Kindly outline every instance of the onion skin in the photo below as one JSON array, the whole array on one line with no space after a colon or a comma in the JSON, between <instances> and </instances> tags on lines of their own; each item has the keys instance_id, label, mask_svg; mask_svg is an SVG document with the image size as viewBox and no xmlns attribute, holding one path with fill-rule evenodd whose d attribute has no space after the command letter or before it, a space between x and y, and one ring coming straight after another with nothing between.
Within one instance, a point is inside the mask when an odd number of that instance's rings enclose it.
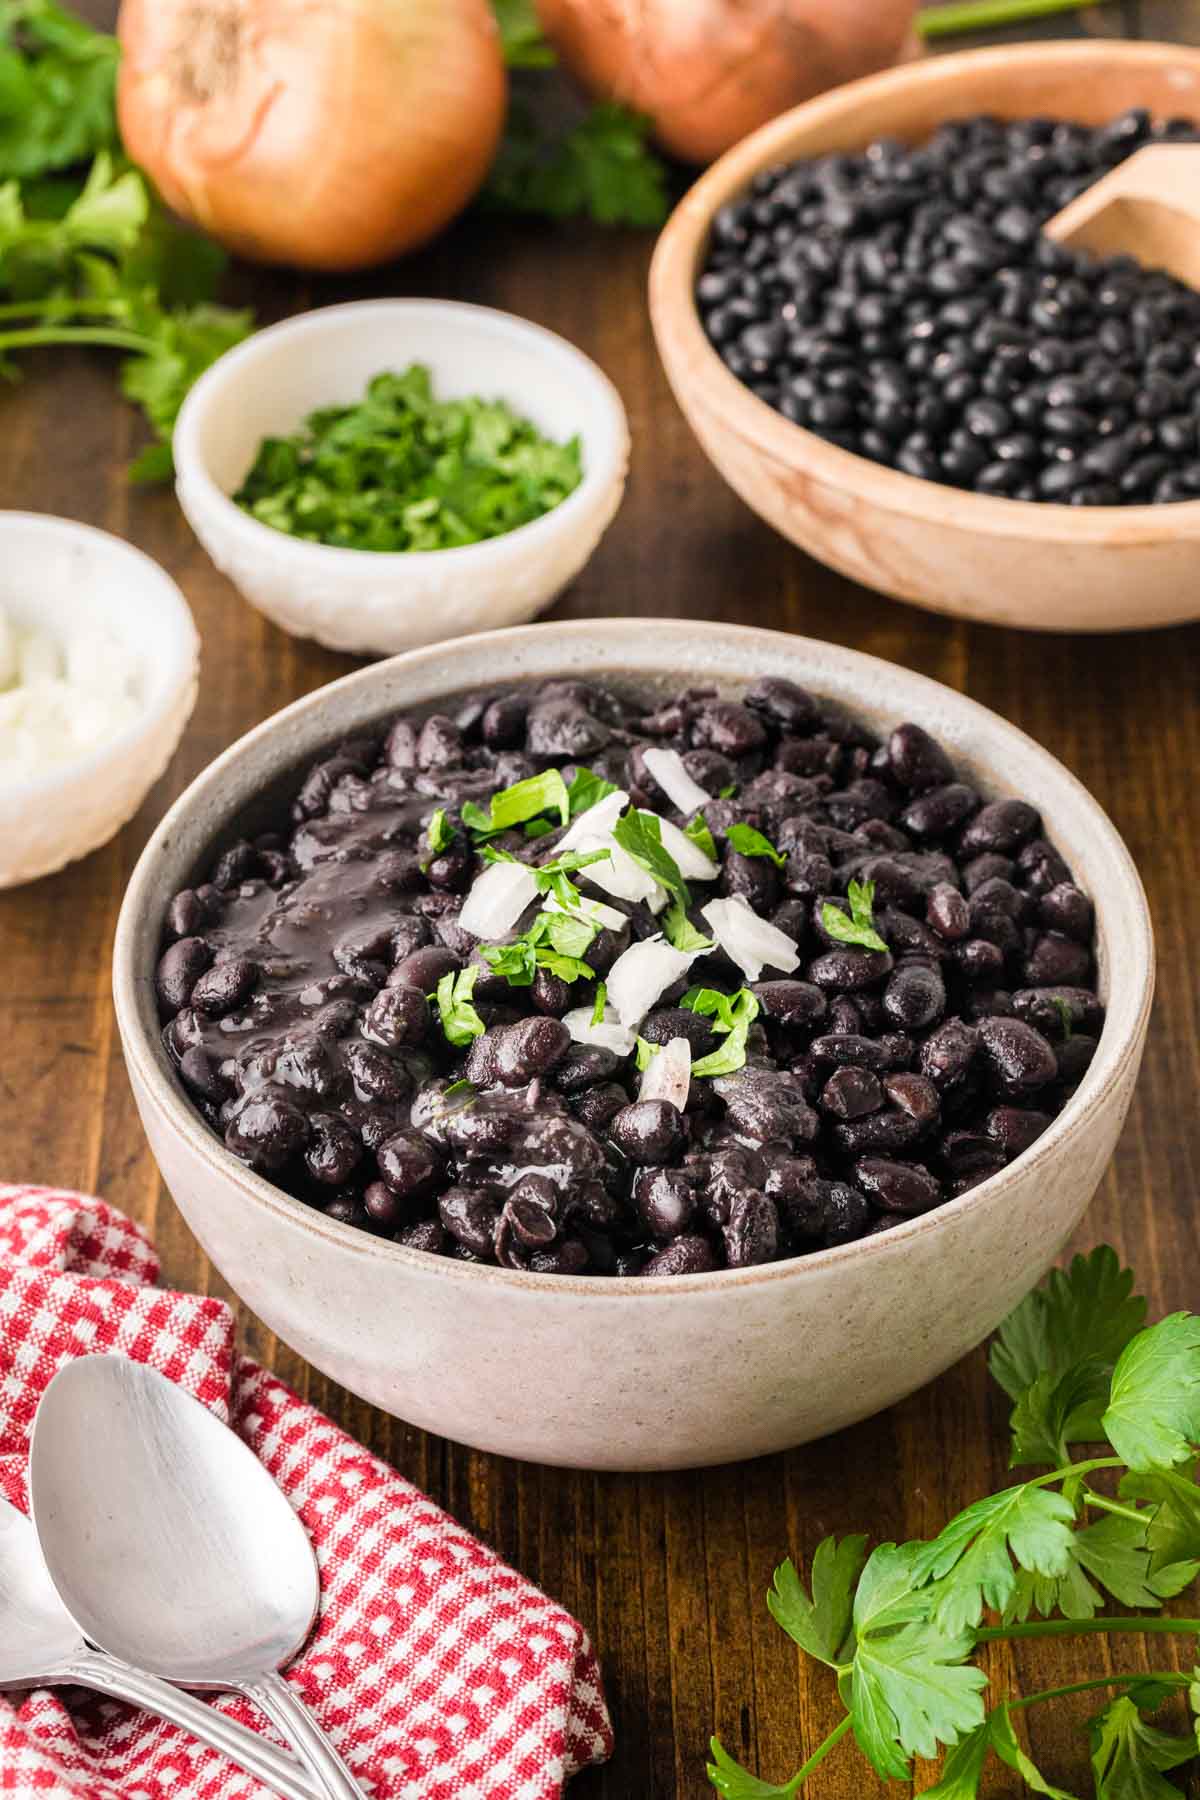
<instances>
[{"instance_id":1,"label":"onion skin","mask_svg":"<svg viewBox=\"0 0 1200 1800\"><path fill-rule=\"evenodd\" d=\"M498 31L488 0L122 0L117 30L123 50L118 87L118 116L123 143L172 208L244 258L321 270L351 270L382 262L429 239L471 199L491 165L503 124L508 90Z\"/></svg>"},{"instance_id":2,"label":"onion skin","mask_svg":"<svg viewBox=\"0 0 1200 1800\"><path fill-rule=\"evenodd\" d=\"M840 83L887 68L910 50L917 0L537 0L541 24L564 64L589 94L622 102L653 120L655 138L664 149L688 162L708 162L775 115Z\"/></svg>"}]
</instances>

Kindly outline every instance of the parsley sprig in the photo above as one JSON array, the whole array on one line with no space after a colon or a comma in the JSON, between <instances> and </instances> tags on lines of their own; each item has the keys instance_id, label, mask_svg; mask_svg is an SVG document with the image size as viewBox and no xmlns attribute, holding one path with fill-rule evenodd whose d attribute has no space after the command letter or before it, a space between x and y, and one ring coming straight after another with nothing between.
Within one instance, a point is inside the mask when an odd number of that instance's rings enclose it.
<instances>
[{"instance_id":1,"label":"parsley sprig","mask_svg":"<svg viewBox=\"0 0 1200 1800\"><path fill-rule=\"evenodd\" d=\"M990 1368L1012 1400L1012 1461L1054 1464L1053 1468L965 1507L931 1542L880 1545L868 1554L864 1536L826 1537L814 1555L807 1586L790 1560L778 1568L767 1604L772 1616L806 1653L834 1672L846 1715L792 1776L778 1785L747 1772L714 1738L708 1779L727 1800L795 1797L824 1758L851 1732L868 1763L883 1778L911 1780L913 1759L947 1754L941 1780L925 1792L937 1800L975 1800L986 1763L993 1754L1049 1800L1071 1800L1046 1780L1022 1746L1013 1720L1018 1711L1070 1694L1119 1689L1088 1724L1091 1763L1097 1800L1179 1800L1166 1773L1199 1754L1200 1671L1099 1675L1030 1695L984 1702L989 1679L972 1659L986 1643L1027 1637L1162 1632L1200 1637L1200 1619L1163 1617L1161 1607L1200 1575L1200 1490L1193 1474L1200 1445L1200 1318L1180 1312L1146 1328L1145 1305L1110 1247L1103 1246L1051 1277L1008 1316L993 1347ZM1198 1724L1186 1738L1170 1734L1147 1719L1168 1697L1186 1688ZM1093 1444L1100 1453L1072 1461L1070 1445ZM1101 1474L1117 1480L1117 1498L1095 1485ZM1145 1610L1127 1615L1104 1612L1109 1603Z\"/></svg>"},{"instance_id":2,"label":"parsley sprig","mask_svg":"<svg viewBox=\"0 0 1200 1800\"><path fill-rule=\"evenodd\" d=\"M822 907L821 921L825 931L837 941L875 951L887 952L888 946L875 927L873 916L875 885L873 881L861 882L850 880L848 888L849 915L833 902L827 900Z\"/></svg>"},{"instance_id":3,"label":"parsley sprig","mask_svg":"<svg viewBox=\"0 0 1200 1800\"><path fill-rule=\"evenodd\" d=\"M732 848L745 857L770 859L778 868L786 868L787 857L777 849L764 834L748 824L736 823L728 827L727 838Z\"/></svg>"},{"instance_id":4,"label":"parsley sprig","mask_svg":"<svg viewBox=\"0 0 1200 1800\"><path fill-rule=\"evenodd\" d=\"M691 1072L693 1077L714 1077L734 1073L745 1065L749 1031L760 1010L760 1002L750 990L744 988L732 997L711 988L693 987L683 997L681 1005L699 1015L713 1017L712 1030L724 1038L716 1050L693 1062Z\"/></svg>"}]
</instances>

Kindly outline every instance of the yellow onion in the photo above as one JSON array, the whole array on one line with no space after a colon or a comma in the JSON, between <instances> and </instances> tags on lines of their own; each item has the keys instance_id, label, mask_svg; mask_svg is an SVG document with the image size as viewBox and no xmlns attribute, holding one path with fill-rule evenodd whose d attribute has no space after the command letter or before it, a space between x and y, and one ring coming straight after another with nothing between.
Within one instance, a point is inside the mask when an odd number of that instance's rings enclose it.
<instances>
[{"instance_id":1,"label":"yellow onion","mask_svg":"<svg viewBox=\"0 0 1200 1800\"><path fill-rule=\"evenodd\" d=\"M507 87L498 31L488 0L123 0L117 28L123 50L117 106L123 142L173 208L236 252L256 260L334 270L368 266L407 250L432 236L469 201L491 165L503 122Z\"/></svg>"},{"instance_id":2,"label":"yellow onion","mask_svg":"<svg viewBox=\"0 0 1200 1800\"><path fill-rule=\"evenodd\" d=\"M916 0L536 0L542 25L564 64L591 95L620 101L652 119L656 138L670 152L688 161L706 162L780 112L835 85L888 67L912 47Z\"/></svg>"}]
</instances>

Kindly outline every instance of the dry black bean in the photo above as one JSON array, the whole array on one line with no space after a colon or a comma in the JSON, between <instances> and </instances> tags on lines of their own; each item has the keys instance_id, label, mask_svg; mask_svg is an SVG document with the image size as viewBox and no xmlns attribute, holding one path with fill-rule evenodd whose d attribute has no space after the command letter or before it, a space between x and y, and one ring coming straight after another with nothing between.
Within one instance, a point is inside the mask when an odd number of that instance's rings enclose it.
<instances>
[{"instance_id":1,"label":"dry black bean","mask_svg":"<svg viewBox=\"0 0 1200 1800\"><path fill-rule=\"evenodd\" d=\"M854 1164L854 1181L874 1204L888 1212L910 1215L925 1212L938 1205L942 1198L941 1184L928 1170L918 1164L901 1162L879 1156L862 1156Z\"/></svg>"}]
</instances>

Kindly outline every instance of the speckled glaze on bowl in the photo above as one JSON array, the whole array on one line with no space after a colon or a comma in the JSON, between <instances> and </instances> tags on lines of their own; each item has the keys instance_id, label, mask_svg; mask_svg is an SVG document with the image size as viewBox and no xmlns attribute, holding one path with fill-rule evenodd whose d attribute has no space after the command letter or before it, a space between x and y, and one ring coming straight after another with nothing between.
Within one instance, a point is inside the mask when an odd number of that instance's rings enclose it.
<instances>
[{"instance_id":1,"label":"speckled glaze on bowl","mask_svg":"<svg viewBox=\"0 0 1200 1800\"><path fill-rule=\"evenodd\" d=\"M1106 814L1059 762L998 716L935 682L841 647L760 630L655 619L653 630L611 620L516 629L409 654L349 676L295 704L235 744L192 784L150 840L124 898L115 947L114 991L125 1056L141 1116L168 1187L205 1250L252 1310L318 1368L370 1402L413 1423L480 1448L549 1463L608 1469L661 1469L726 1462L802 1443L869 1415L925 1384L981 1340L1049 1266L1082 1216L1110 1159L1140 1064L1153 988L1153 946L1145 899L1130 857ZM1077 1094L1032 1149L999 1175L941 1208L860 1243L762 1267L654 1280L543 1276L431 1257L329 1220L248 1170L212 1135L178 1086L160 1042L152 984L164 906L223 840L266 817L262 789L289 794L302 767L340 737L394 714L462 691L527 678L592 675L671 687L704 680L734 694L763 672L788 676L848 706L880 730L911 717L941 737L963 773L990 794L1028 794L1042 807L1047 830L1097 904L1099 972L1109 1014L1097 1054Z\"/></svg>"},{"instance_id":2,"label":"speckled glaze on bowl","mask_svg":"<svg viewBox=\"0 0 1200 1800\"><path fill-rule=\"evenodd\" d=\"M1012 501L921 480L836 447L788 420L758 398L726 368L704 334L692 294L716 211L744 191L760 168L810 155L859 149L878 136L921 142L948 118L982 112L1010 119L1046 113L1098 124L1135 105L1160 116L1200 114L1200 50L1165 44L1071 41L972 51L937 57L847 85L780 116L728 152L704 174L679 204L658 241L650 276L650 307L658 349L677 400L705 452L732 488L775 529L823 562L886 594L955 617L1038 630L1114 631L1180 623L1200 616L1195 570L1200 548L1200 500L1156 506L1087 507Z\"/></svg>"},{"instance_id":3,"label":"speckled glaze on bowl","mask_svg":"<svg viewBox=\"0 0 1200 1800\"><path fill-rule=\"evenodd\" d=\"M619 508L630 454L628 426L618 391L595 363L565 339L529 321L491 308L443 300L384 299L343 304L298 315L258 333L220 358L191 389L181 410L173 437L179 503L207 553L250 603L283 629L346 652L387 655L450 637L525 622L547 606L584 566ZM428 365L440 400L479 395L503 399L553 439L581 438L583 477L577 488L550 512L498 538L431 552L370 553L296 539L253 518L232 500L265 436L291 434L313 409L356 401L374 375L415 363Z\"/></svg>"}]
</instances>

